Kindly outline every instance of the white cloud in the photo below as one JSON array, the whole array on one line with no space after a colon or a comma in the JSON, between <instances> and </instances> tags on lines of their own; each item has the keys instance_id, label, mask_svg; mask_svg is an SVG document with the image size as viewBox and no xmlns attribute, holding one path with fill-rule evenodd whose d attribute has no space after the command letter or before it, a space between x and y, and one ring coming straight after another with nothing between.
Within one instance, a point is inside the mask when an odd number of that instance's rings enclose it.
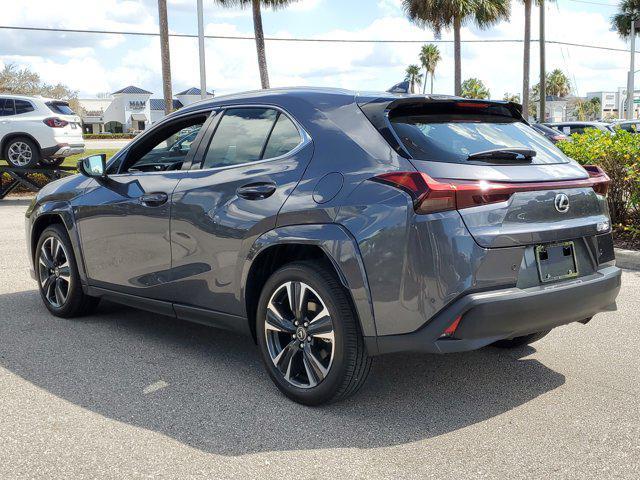
<instances>
[{"instance_id":1,"label":"white cloud","mask_svg":"<svg viewBox=\"0 0 640 480\"><path fill-rule=\"evenodd\" d=\"M348 43L266 42L272 86L309 85L346 87L361 90L385 89L401 80L407 64L416 63L420 45L434 39L432 32L418 28L403 17L400 0L377 0L377 6L385 15L358 29L330 29L314 38L379 39L414 39L421 43ZM0 31L0 60L30 66L49 82L63 82L87 95L135 84L161 95L159 46L157 38L126 37L121 35L56 34ZM90 3L83 0L68 0L63 10L53 2L35 0L28 2L8 2L3 8L3 22L8 24L120 30L157 31L154 1L106 0ZM575 80L579 94L601 89L614 89L625 83L628 55L623 52L610 52L548 44L547 69L561 68ZM487 84L494 98L501 98L505 92L520 93L522 80L522 43L465 43L463 47L463 78L478 77ZM259 88L254 41L210 39L206 41L208 85L219 93ZM561 10L554 6L547 16L547 39L625 48L625 44L609 28L609 18L597 13ZM198 85L198 53L196 39L171 38L172 76L175 90ZM238 13L247 14L251 11L212 7L213 2L207 0L207 34L253 36L251 24L242 19L240 28L234 20ZM462 39L520 39L523 34L523 7L518 3L514 3L511 22L504 22L487 31L463 28ZM453 44L441 43L442 60L436 72L435 91L445 93L453 92ZM195 14L195 0L169 0L170 20L178 15ZM326 6L323 0L304 0L288 8L309 12ZM538 47L534 42L531 53L531 84L536 83L538 74ZM538 12L534 8L532 37L537 38ZM294 38L291 31L280 30L272 36ZM185 31L184 26L171 24L172 31ZM453 33L444 31L441 39L450 40Z\"/></svg>"}]
</instances>

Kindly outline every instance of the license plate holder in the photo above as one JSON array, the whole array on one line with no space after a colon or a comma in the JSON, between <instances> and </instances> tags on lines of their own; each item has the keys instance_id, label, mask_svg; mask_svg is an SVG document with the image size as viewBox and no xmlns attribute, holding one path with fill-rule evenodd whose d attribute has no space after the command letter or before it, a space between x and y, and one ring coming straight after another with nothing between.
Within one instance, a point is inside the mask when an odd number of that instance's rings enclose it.
<instances>
[{"instance_id":1,"label":"license plate holder","mask_svg":"<svg viewBox=\"0 0 640 480\"><path fill-rule=\"evenodd\" d=\"M562 243L538 245L535 246L535 256L540 279L542 283L545 283L577 277L579 275L574 242L568 241Z\"/></svg>"}]
</instances>

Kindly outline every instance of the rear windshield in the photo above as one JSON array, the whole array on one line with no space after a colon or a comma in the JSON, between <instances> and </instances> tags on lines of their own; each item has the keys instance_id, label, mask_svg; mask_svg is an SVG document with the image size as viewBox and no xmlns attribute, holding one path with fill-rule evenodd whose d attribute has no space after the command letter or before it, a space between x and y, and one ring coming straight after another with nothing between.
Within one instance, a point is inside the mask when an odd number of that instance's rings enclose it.
<instances>
[{"instance_id":1,"label":"rear windshield","mask_svg":"<svg viewBox=\"0 0 640 480\"><path fill-rule=\"evenodd\" d=\"M66 115L74 115L75 113L70 107L68 103L64 102L47 102L46 104L51 111L55 113Z\"/></svg>"},{"instance_id":2,"label":"rear windshield","mask_svg":"<svg viewBox=\"0 0 640 480\"><path fill-rule=\"evenodd\" d=\"M440 104L403 107L390 112L389 118L394 130L413 159L454 163L469 163L469 155L494 149L515 148L533 150L537 153L530 163L539 164L550 164L565 163L569 160L554 146L532 128L513 117L511 112L505 107L488 104Z\"/></svg>"}]
</instances>

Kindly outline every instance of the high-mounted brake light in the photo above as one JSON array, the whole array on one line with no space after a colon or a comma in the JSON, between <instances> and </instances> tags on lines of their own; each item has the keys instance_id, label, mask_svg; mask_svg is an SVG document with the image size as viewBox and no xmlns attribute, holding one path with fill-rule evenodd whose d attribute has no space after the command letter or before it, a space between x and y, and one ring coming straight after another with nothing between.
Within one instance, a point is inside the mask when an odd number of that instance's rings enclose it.
<instances>
[{"instance_id":1,"label":"high-mounted brake light","mask_svg":"<svg viewBox=\"0 0 640 480\"><path fill-rule=\"evenodd\" d=\"M457 102L454 104L456 107L465 108L470 108L481 109L488 108L489 104L485 103L473 102Z\"/></svg>"},{"instance_id":2,"label":"high-mounted brake light","mask_svg":"<svg viewBox=\"0 0 640 480\"><path fill-rule=\"evenodd\" d=\"M518 192L537 191L560 189L585 188L591 187L597 193L604 196L607 192L610 180L602 169L596 166L584 167L590 175L588 179L562 181L540 182L505 183L482 180L477 181L446 179L434 179L422 172L395 172L379 175L372 180L390 185L403 190L412 197L415 211L420 214L426 214L451 210L467 208L508 201L512 195Z\"/></svg>"},{"instance_id":3,"label":"high-mounted brake light","mask_svg":"<svg viewBox=\"0 0 640 480\"><path fill-rule=\"evenodd\" d=\"M62 128L68 125L70 123L66 121L56 117L50 117L43 120L43 122L48 126L52 128Z\"/></svg>"}]
</instances>

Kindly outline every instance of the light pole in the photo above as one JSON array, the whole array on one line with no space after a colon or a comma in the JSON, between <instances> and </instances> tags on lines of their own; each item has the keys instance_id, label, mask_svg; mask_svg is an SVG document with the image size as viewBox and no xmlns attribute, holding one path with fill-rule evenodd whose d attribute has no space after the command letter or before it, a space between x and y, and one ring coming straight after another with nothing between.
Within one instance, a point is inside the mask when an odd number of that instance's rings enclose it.
<instances>
[{"instance_id":1,"label":"light pole","mask_svg":"<svg viewBox=\"0 0 640 480\"><path fill-rule=\"evenodd\" d=\"M634 117L634 93L635 89L634 84L635 62L635 43L636 31L640 26L640 21L632 18L630 29L630 68L628 73L627 92L627 112L626 118L631 121Z\"/></svg>"},{"instance_id":2,"label":"light pole","mask_svg":"<svg viewBox=\"0 0 640 480\"><path fill-rule=\"evenodd\" d=\"M199 57L200 77L200 91L202 99L206 98L207 94L206 89L206 80L205 57L204 31L203 20L203 0L197 0L197 8L198 30Z\"/></svg>"}]
</instances>

